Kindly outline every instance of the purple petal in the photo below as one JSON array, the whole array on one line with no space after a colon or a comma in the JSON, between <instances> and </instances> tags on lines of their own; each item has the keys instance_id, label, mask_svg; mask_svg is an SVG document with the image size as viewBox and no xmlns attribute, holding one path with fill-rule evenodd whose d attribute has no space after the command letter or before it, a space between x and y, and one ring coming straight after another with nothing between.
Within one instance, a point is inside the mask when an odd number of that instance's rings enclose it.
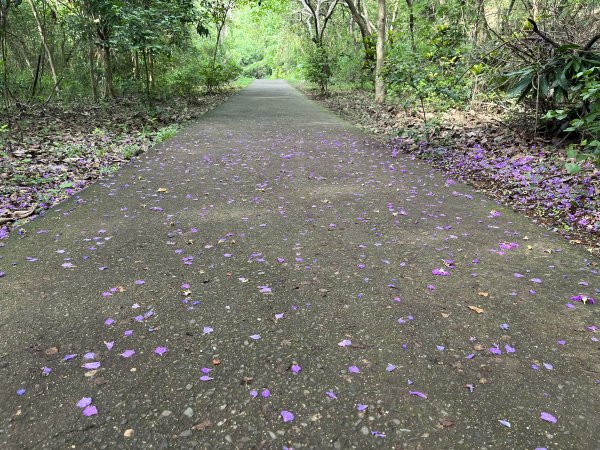
<instances>
[{"instance_id":1,"label":"purple petal","mask_svg":"<svg viewBox=\"0 0 600 450\"><path fill-rule=\"evenodd\" d=\"M348 368L348 372L351 373L360 373L360 368L356 366L351 366L349 367Z\"/></svg>"},{"instance_id":2,"label":"purple petal","mask_svg":"<svg viewBox=\"0 0 600 450\"><path fill-rule=\"evenodd\" d=\"M256 335L252 335L251 334L250 339L257 340L261 339L261 336L258 334L254 334Z\"/></svg>"},{"instance_id":3,"label":"purple petal","mask_svg":"<svg viewBox=\"0 0 600 450\"><path fill-rule=\"evenodd\" d=\"M333 399L337 399L337 395L332 391L326 391L326 395L330 398Z\"/></svg>"},{"instance_id":4,"label":"purple petal","mask_svg":"<svg viewBox=\"0 0 600 450\"><path fill-rule=\"evenodd\" d=\"M357 404L356 407L357 410L360 411L365 411L368 407L367 405L361 404Z\"/></svg>"},{"instance_id":5,"label":"purple petal","mask_svg":"<svg viewBox=\"0 0 600 450\"><path fill-rule=\"evenodd\" d=\"M338 346L344 347L351 346L352 344L351 340L345 339L338 343Z\"/></svg>"},{"instance_id":6,"label":"purple petal","mask_svg":"<svg viewBox=\"0 0 600 450\"><path fill-rule=\"evenodd\" d=\"M264 398L266 398L270 397L271 393L269 389L265 389L261 392L261 396Z\"/></svg>"},{"instance_id":7,"label":"purple petal","mask_svg":"<svg viewBox=\"0 0 600 450\"><path fill-rule=\"evenodd\" d=\"M167 351L168 353L168 348L163 346L158 346L160 347L155 348L154 353L160 356L164 355Z\"/></svg>"},{"instance_id":8,"label":"purple petal","mask_svg":"<svg viewBox=\"0 0 600 450\"><path fill-rule=\"evenodd\" d=\"M515 353L516 351L517 350L513 347L512 347L508 344L506 344L505 347L506 352L509 353Z\"/></svg>"},{"instance_id":9,"label":"purple petal","mask_svg":"<svg viewBox=\"0 0 600 450\"><path fill-rule=\"evenodd\" d=\"M397 367L397 366L390 363L389 362L386 368L386 371L389 372L390 372L394 371Z\"/></svg>"},{"instance_id":10,"label":"purple petal","mask_svg":"<svg viewBox=\"0 0 600 450\"><path fill-rule=\"evenodd\" d=\"M509 421L505 420L499 420L499 423L508 428L511 428L511 425Z\"/></svg>"},{"instance_id":11,"label":"purple petal","mask_svg":"<svg viewBox=\"0 0 600 450\"><path fill-rule=\"evenodd\" d=\"M120 355L125 358L129 358L135 354L135 351L130 349L129 349L127 350L126 350L122 353Z\"/></svg>"},{"instance_id":12,"label":"purple petal","mask_svg":"<svg viewBox=\"0 0 600 450\"><path fill-rule=\"evenodd\" d=\"M256 398L258 396L258 392L256 390L252 390L250 391L250 395L252 398Z\"/></svg>"},{"instance_id":13,"label":"purple petal","mask_svg":"<svg viewBox=\"0 0 600 450\"><path fill-rule=\"evenodd\" d=\"M489 352L495 355L501 355L502 353L502 351L497 347L493 347L489 349Z\"/></svg>"},{"instance_id":14,"label":"purple petal","mask_svg":"<svg viewBox=\"0 0 600 450\"><path fill-rule=\"evenodd\" d=\"M92 416L98 414L98 411L96 407L92 405L90 405L85 408L82 413L83 413L83 415L87 417Z\"/></svg>"},{"instance_id":15,"label":"purple petal","mask_svg":"<svg viewBox=\"0 0 600 450\"><path fill-rule=\"evenodd\" d=\"M301 366L295 364L291 366L290 370L294 373L298 373L302 370Z\"/></svg>"},{"instance_id":16,"label":"purple petal","mask_svg":"<svg viewBox=\"0 0 600 450\"><path fill-rule=\"evenodd\" d=\"M295 417L293 413L289 411L283 410L281 413L281 415L283 422L288 422L293 421Z\"/></svg>"},{"instance_id":17,"label":"purple petal","mask_svg":"<svg viewBox=\"0 0 600 450\"><path fill-rule=\"evenodd\" d=\"M78 356L76 355L78 354L70 354L66 355L63 359L63 361L68 361L73 359Z\"/></svg>"},{"instance_id":18,"label":"purple petal","mask_svg":"<svg viewBox=\"0 0 600 450\"><path fill-rule=\"evenodd\" d=\"M105 341L104 343L108 350L112 350L112 349L114 345L114 341L107 342Z\"/></svg>"},{"instance_id":19,"label":"purple petal","mask_svg":"<svg viewBox=\"0 0 600 450\"><path fill-rule=\"evenodd\" d=\"M105 323L105 325L109 326L113 324L115 322L114 319L110 318L106 319L104 323Z\"/></svg>"},{"instance_id":20,"label":"purple petal","mask_svg":"<svg viewBox=\"0 0 600 450\"><path fill-rule=\"evenodd\" d=\"M200 377L200 380L206 382L206 381L210 381L214 379L214 378L211 377L207 375L204 375Z\"/></svg>"},{"instance_id":21,"label":"purple petal","mask_svg":"<svg viewBox=\"0 0 600 450\"><path fill-rule=\"evenodd\" d=\"M545 412L541 412L540 417L540 419L548 422L553 424L557 422L557 421L556 417L555 417L549 413Z\"/></svg>"},{"instance_id":22,"label":"purple petal","mask_svg":"<svg viewBox=\"0 0 600 450\"><path fill-rule=\"evenodd\" d=\"M203 328L203 334L209 334L213 332L214 331L213 328L207 326Z\"/></svg>"},{"instance_id":23,"label":"purple petal","mask_svg":"<svg viewBox=\"0 0 600 450\"><path fill-rule=\"evenodd\" d=\"M82 367L88 370L93 370L98 369L101 365L101 363L99 362L91 362L89 363L85 363Z\"/></svg>"},{"instance_id":24,"label":"purple petal","mask_svg":"<svg viewBox=\"0 0 600 450\"><path fill-rule=\"evenodd\" d=\"M409 394L415 396L421 397L422 398L427 399L427 397L424 393L417 391L409 391Z\"/></svg>"},{"instance_id":25,"label":"purple petal","mask_svg":"<svg viewBox=\"0 0 600 450\"><path fill-rule=\"evenodd\" d=\"M88 397L84 397L77 402L77 407L82 408L84 408L88 406L92 403L92 398Z\"/></svg>"},{"instance_id":26,"label":"purple petal","mask_svg":"<svg viewBox=\"0 0 600 450\"><path fill-rule=\"evenodd\" d=\"M17 390L16 393L19 396L23 396L25 394L26 390L25 388L21 388Z\"/></svg>"},{"instance_id":27,"label":"purple petal","mask_svg":"<svg viewBox=\"0 0 600 450\"><path fill-rule=\"evenodd\" d=\"M543 366L548 370L552 370L554 369L552 364L548 363L543 363Z\"/></svg>"}]
</instances>

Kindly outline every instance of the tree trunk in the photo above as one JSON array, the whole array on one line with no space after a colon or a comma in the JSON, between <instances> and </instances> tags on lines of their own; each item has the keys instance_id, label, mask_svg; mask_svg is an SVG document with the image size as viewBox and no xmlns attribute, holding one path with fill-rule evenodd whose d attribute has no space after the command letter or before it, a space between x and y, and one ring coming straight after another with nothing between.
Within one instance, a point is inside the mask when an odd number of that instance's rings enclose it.
<instances>
[{"instance_id":1,"label":"tree trunk","mask_svg":"<svg viewBox=\"0 0 600 450\"><path fill-rule=\"evenodd\" d=\"M417 51L416 48L414 30L414 13L413 0L406 0L408 8L409 8L409 28L411 44L411 49L414 55Z\"/></svg>"},{"instance_id":2,"label":"tree trunk","mask_svg":"<svg viewBox=\"0 0 600 450\"><path fill-rule=\"evenodd\" d=\"M147 51L146 49L143 49L143 60L146 78L146 84L145 82L146 88L146 95L149 102L150 99L150 77L148 64Z\"/></svg>"},{"instance_id":3,"label":"tree trunk","mask_svg":"<svg viewBox=\"0 0 600 450\"><path fill-rule=\"evenodd\" d=\"M358 26L361 34L363 46L365 54L364 56L365 66L372 68L372 64L373 60L371 48L369 46L369 39L368 39L370 35L369 28L366 21L360 13L357 7L352 0L345 0L354 21Z\"/></svg>"},{"instance_id":4,"label":"tree trunk","mask_svg":"<svg viewBox=\"0 0 600 450\"><path fill-rule=\"evenodd\" d=\"M41 41L44 47L55 87L55 89L58 89L58 79L55 67L54 60L52 53L47 43L45 32L44 28L39 18L39 16L33 0L28 0L32 11L32 14L36 22Z\"/></svg>"},{"instance_id":5,"label":"tree trunk","mask_svg":"<svg viewBox=\"0 0 600 450\"><path fill-rule=\"evenodd\" d=\"M89 68L90 84L94 101L98 101L98 83L96 71L95 60L95 49L93 43L90 42L90 45L88 53L89 64Z\"/></svg>"},{"instance_id":6,"label":"tree trunk","mask_svg":"<svg viewBox=\"0 0 600 450\"><path fill-rule=\"evenodd\" d=\"M112 70L111 51L110 47L108 43L104 43L102 47L102 57L105 71L104 76L104 89L103 96L106 98L110 98L114 97Z\"/></svg>"},{"instance_id":7,"label":"tree trunk","mask_svg":"<svg viewBox=\"0 0 600 450\"><path fill-rule=\"evenodd\" d=\"M363 10L364 18L366 23L367 29L369 35L373 33L370 20L369 19L367 5L365 0L363 3Z\"/></svg>"},{"instance_id":8,"label":"tree trunk","mask_svg":"<svg viewBox=\"0 0 600 450\"><path fill-rule=\"evenodd\" d=\"M378 10L377 33L376 58L375 89L375 101L378 103L384 103L386 95L386 88L383 76L383 71L385 59L386 27L386 4L385 0L378 0Z\"/></svg>"}]
</instances>

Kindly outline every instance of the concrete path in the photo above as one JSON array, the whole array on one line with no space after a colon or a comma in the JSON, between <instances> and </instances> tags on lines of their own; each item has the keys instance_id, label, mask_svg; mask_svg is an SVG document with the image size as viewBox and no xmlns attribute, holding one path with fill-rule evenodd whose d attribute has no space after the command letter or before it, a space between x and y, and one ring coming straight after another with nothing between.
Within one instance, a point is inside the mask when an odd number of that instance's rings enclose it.
<instances>
[{"instance_id":1,"label":"concrete path","mask_svg":"<svg viewBox=\"0 0 600 450\"><path fill-rule=\"evenodd\" d=\"M171 140L24 227L21 235L14 233L0 250L0 340L0 449L53 448L238 448L439 449L443 448L600 449L600 342L598 305L570 299L577 296L600 297L599 261L465 186L413 159L397 156L279 81L259 81Z\"/></svg>"}]
</instances>

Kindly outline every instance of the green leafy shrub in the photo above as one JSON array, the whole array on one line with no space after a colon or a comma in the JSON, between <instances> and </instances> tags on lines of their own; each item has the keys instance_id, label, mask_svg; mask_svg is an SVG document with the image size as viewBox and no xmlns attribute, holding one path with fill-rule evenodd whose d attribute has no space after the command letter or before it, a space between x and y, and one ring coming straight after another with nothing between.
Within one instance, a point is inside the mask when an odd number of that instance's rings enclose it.
<instances>
[{"instance_id":1,"label":"green leafy shrub","mask_svg":"<svg viewBox=\"0 0 600 450\"><path fill-rule=\"evenodd\" d=\"M222 61L217 61L214 65L210 62L206 62L201 65L199 74L203 85L209 93L220 90L237 79L242 72L239 64L231 59L229 59Z\"/></svg>"},{"instance_id":2,"label":"green leafy shrub","mask_svg":"<svg viewBox=\"0 0 600 450\"><path fill-rule=\"evenodd\" d=\"M310 52L303 67L306 80L319 86L321 93L326 93L333 74L334 62L333 58L328 53L324 47L318 46Z\"/></svg>"}]
</instances>

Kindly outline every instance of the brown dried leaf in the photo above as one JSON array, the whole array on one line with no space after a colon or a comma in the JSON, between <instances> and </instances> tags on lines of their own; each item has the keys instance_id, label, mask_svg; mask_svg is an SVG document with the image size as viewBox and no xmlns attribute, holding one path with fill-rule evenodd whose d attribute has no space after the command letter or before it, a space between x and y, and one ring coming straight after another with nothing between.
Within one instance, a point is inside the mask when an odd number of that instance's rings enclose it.
<instances>
[{"instance_id":1,"label":"brown dried leaf","mask_svg":"<svg viewBox=\"0 0 600 450\"><path fill-rule=\"evenodd\" d=\"M198 431L202 431L212 426L212 422L208 419L204 420L205 421L200 422L192 427L193 430Z\"/></svg>"},{"instance_id":2,"label":"brown dried leaf","mask_svg":"<svg viewBox=\"0 0 600 450\"><path fill-rule=\"evenodd\" d=\"M467 307L471 310L477 313L477 314L481 314L484 313L484 309L475 306L469 305Z\"/></svg>"}]
</instances>

